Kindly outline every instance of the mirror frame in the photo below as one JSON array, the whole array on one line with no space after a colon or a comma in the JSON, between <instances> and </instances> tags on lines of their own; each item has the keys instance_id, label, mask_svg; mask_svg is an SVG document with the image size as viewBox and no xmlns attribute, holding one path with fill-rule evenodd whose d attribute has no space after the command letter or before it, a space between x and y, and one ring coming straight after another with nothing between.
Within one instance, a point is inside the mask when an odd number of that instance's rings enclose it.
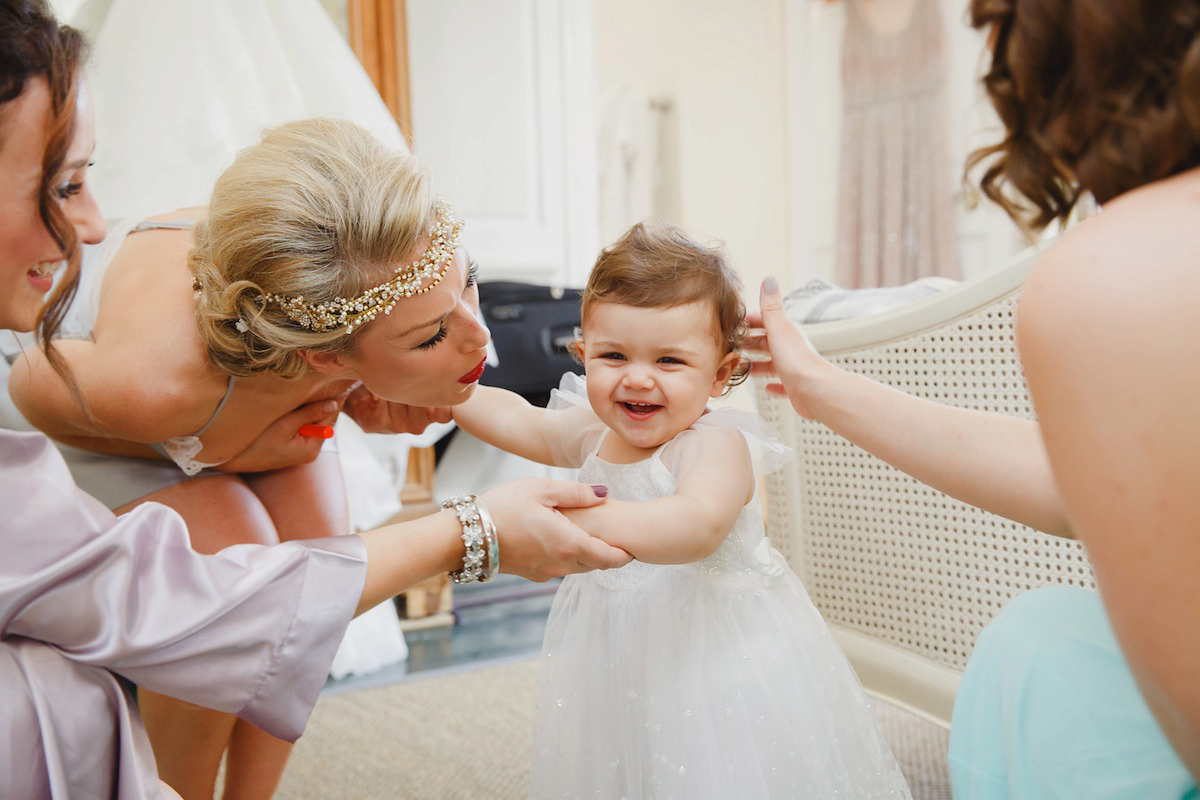
<instances>
[{"instance_id":1,"label":"mirror frame","mask_svg":"<svg viewBox=\"0 0 1200 800\"><path fill-rule=\"evenodd\" d=\"M348 31L350 44L399 126L406 140L412 142L411 100L407 51L406 0L347 0Z\"/></svg>"}]
</instances>

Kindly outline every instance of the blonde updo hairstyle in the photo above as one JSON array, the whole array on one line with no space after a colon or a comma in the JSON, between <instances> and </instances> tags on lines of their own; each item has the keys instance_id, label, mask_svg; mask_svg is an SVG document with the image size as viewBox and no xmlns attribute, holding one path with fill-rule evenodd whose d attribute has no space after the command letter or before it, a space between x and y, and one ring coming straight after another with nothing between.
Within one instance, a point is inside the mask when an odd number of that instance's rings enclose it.
<instances>
[{"instance_id":1,"label":"blonde updo hairstyle","mask_svg":"<svg viewBox=\"0 0 1200 800\"><path fill-rule=\"evenodd\" d=\"M243 376L267 371L289 379L307 371L303 351L352 353L360 328L348 336L341 327L327 331L311 331L289 318L277 303L262 303L261 295L303 296L309 304L354 297L388 279L396 268L418 258L418 245L433 225L435 197L427 175L413 156L387 148L361 127L349 122L331 119L309 119L270 129L260 143L243 151L216 182L206 218L196 226L188 264L198 288L197 323L211 360L228 374Z\"/></svg>"}]
</instances>

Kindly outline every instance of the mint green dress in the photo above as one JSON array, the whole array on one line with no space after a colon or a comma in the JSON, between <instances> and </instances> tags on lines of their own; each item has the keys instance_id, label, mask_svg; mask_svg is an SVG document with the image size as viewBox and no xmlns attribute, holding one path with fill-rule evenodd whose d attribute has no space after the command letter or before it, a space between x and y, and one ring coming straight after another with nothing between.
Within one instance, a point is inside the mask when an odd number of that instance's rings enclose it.
<instances>
[{"instance_id":1,"label":"mint green dress","mask_svg":"<svg viewBox=\"0 0 1200 800\"><path fill-rule=\"evenodd\" d=\"M1093 800L1170 800L1198 798L1197 785L1167 741L1147 707L1120 652L1098 594L1078 587L1054 586L1029 591L1013 599L982 632L970 658L954 705L948 758L955 800L1052 800L1074 798Z\"/></svg>"}]
</instances>

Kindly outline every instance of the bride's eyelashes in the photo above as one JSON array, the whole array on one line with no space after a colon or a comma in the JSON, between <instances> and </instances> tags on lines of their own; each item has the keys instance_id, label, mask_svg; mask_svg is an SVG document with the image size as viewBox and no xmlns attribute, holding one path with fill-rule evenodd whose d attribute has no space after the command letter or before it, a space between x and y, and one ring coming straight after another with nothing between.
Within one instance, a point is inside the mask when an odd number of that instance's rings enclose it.
<instances>
[{"instance_id":1,"label":"bride's eyelashes","mask_svg":"<svg viewBox=\"0 0 1200 800\"><path fill-rule=\"evenodd\" d=\"M444 321L439 327L438 331L429 339L417 345L417 349L429 349L435 346L447 337L447 329Z\"/></svg>"},{"instance_id":2,"label":"bride's eyelashes","mask_svg":"<svg viewBox=\"0 0 1200 800\"><path fill-rule=\"evenodd\" d=\"M438 331L431 337L417 346L417 349L429 349L435 346L447 337L448 329L444 320L440 325ZM472 261L469 267L464 289L464 294L477 284L478 266L477 262Z\"/></svg>"}]
</instances>

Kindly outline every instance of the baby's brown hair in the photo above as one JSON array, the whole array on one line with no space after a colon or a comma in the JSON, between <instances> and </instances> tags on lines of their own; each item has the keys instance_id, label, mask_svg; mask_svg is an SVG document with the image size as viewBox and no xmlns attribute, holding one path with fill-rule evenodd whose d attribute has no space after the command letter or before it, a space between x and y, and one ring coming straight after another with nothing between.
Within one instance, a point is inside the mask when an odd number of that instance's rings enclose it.
<instances>
[{"instance_id":1,"label":"baby's brown hair","mask_svg":"<svg viewBox=\"0 0 1200 800\"><path fill-rule=\"evenodd\" d=\"M589 310L596 303L605 302L641 308L668 308L702 301L711 303L713 311L713 333L718 343L724 345L724 353L741 353L746 335L745 306L741 296L741 282L720 246L705 246L693 241L677 227L668 224L639 222L614 243L602 251L591 272L582 296L582 318L586 322ZM728 389L746 380L750 367L749 360L741 358L728 383Z\"/></svg>"}]
</instances>

